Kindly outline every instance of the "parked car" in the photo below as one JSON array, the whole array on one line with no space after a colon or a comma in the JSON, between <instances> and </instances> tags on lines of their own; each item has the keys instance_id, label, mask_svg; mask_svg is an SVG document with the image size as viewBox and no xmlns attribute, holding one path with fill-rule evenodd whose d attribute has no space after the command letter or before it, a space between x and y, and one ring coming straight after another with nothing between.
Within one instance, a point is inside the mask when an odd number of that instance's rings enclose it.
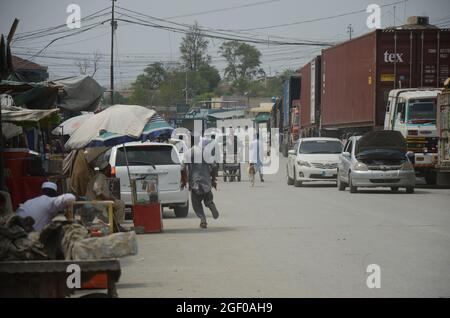
<instances>
[{"instance_id":1,"label":"parked car","mask_svg":"<svg viewBox=\"0 0 450 318\"><path fill-rule=\"evenodd\" d=\"M287 182L289 186L293 184L298 187L302 186L303 182L322 181L337 181L337 168L339 160L339 156L342 150L342 144L339 139L333 138L326 138L318 137L316 138L301 138L294 144L294 148L288 152L287 175Z\"/></svg>"},{"instance_id":2,"label":"parked car","mask_svg":"<svg viewBox=\"0 0 450 318\"><path fill-rule=\"evenodd\" d=\"M373 131L367 133L362 136L353 136L349 138L340 157L338 169L338 190L343 191L349 186L351 194L357 192L357 187L390 187L393 192L397 192L400 187L406 188L406 193L413 193L415 185L415 174L414 169L407 155L405 139L399 131Z\"/></svg>"},{"instance_id":3,"label":"parked car","mask_svg":"<svg viewBox=\"0 0 450 318\"><path fill-rule=\"evenodd\" d=\"M189 209L188 188L181 189L181 158L175 146L171 144L148 142L143 143L139 142L125 143L129 167L129 171L132 178L138 179L136 184L138 201L142 199L148 199L148 194L142 187L142 181L146 176L157 174L158 178L159 199L163 207L173 208L174 212L177 217L187 217ZM121 194L121 198L127 206L132 204L131 195L131 189L127 169L127 165L123 145L113 147L107 154L112 170L113 175L120 179Z\"/></svg>"}]
</instances>

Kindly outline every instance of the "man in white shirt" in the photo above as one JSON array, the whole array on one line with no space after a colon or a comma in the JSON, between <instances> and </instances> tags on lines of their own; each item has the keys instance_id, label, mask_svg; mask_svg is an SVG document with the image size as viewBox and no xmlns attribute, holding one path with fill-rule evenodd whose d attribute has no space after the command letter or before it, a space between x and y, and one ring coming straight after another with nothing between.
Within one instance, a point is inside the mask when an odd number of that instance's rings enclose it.
<instances>
[{"instance_id":1,"label":"man in white shirt","mask_svg":"<svg viewBox=\"0 0 450 318\"><path fill-rule=\"evenodd\" d=\"M44 182L42 185L42 195L35 198L31 199L20 205L16 212L16 214L24 218L28 216L33 218L35 222L33 226L34 230L41 231L45 226L49 224L59 211L64 209L72 202L76 200L75 196L72 194L65 194L58 196L57 193L57 185L52 182Z\"/></svg>"},{"instance_id":2,"label":"man in white shirt","mask_svg":"<svg viewBox=\"0 0 450 318\"><path fill-rule=\"evenodd\" d=\"M259 173L261 182L264 182L263 174L262 169L263 163L262 165L263 153L263 144L261 140L260 141L259 133L257 133L255 139L251 142L250 147L250 165L254 165L255 167L255 171Z\"/></svg>"}]
</instances>

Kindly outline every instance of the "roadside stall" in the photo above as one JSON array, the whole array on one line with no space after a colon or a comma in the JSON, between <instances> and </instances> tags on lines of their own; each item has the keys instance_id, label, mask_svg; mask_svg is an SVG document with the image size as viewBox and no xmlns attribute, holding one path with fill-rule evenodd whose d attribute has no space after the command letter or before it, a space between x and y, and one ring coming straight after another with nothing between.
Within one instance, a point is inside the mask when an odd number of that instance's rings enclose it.
<instances>
[{"instance_id":1,"label":"roadside stall","mask_svg":"<svg viewBox=\"0 0 450 318\"><path fill-rule=\"evenodd\" d=\"M138 141L151 141L161 139L169 139L172 132L173 128L169 125L153 110L144 107L131 105L115 105L85 120L75 132L70 137L66 144L68 150L99 147L111 147L122 144L125 157L128 177L132 196L132 205L133 219L136 227L143 228L143 232L148 232L148 228L154 228L145 222L158 222L162 231L162 208L157 198L157 175L144 178L138 175L134 175L130 174L126 143ZM146 189L149 194L149 200L145 202L137 202L136 193L136 187L140 186Z\"/></svg>"},{"instance_id":2,"label":"roadside stall","mask_svg":"<svg viewBox=\"0 0 450 318\"><path fill-rule=\"evenodd\" d=\"M43 182L51 177L58 183L62 185L61 178L58 177L58 170L55 165L50 163L54 158L48 155L46 147L46 137L43 133L43 129L51 126L51 124L58 121L58 109L41 110L33 109L34 110L13 106L3 106L1 111L2 123L2 131L7 132L3 136L6 142L3 153L5 168L5 182L10 192L14 210L21 203L40 194L40 187ZM28 136L32 136L35 141L33 147L36 150L30 150L29 143L26 132L30 132Z\"/></svg>"}]
</instances>

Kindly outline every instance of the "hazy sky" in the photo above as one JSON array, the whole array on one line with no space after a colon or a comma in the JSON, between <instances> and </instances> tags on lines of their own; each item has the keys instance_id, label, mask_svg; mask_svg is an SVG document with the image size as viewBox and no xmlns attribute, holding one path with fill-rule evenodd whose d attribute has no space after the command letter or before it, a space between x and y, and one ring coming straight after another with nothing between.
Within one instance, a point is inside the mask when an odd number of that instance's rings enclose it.
<instances>
[{"instance_id":1,"label":"hazy sky","mask_svg":"<svg viewBox=\"0 0 450 318\"><path fill-rule=\"evenodd\" d=\"M311 22L307 22L280 27L247 31L243 30L329 17L364 10L368 4L375 3L381 6L397 2L396 0L371 1L345 0L340 1L322 0L309 1L297 0L230 0L226 1L212 0L118 0L115 5L154 17L168 19L176 23L191 24L196 20L202 27L231 30L252 38L273 39L284 41L320 41L331 42L342 41L348 38L347 27L351 23L355 36L370 32L365 23L369 13L362 12ZM13 53L48 66L51 79L79 73L76 60L92 57L94 51L101 53L100 68L94 77L106 86L109 82L110 27L108 22L103 25L73 36L56 41L37 57L36 53L61 34L18 41L13 44ZM115 64L116 86L127 86L142 70L146 64L156 61L179 61L179 44L184 34L119 21L116 37ZM69 15L66 11L67 6L73 2L81 7L81 17L111 6L111 0L0 0L0 32L7 34L14 17L21 19L16 34L64 24ZM262 53L263 67L267 74L273 75L288 68L297 68L306 63L320 52L320 48L313 46L285 46L262 44L256 44ZM399 2L395 6L395 24L400 25L405 21L405 17L413 15L425 15L430 17L431 23L440 23L445 26L450 26L450 0L411 0ZM209 50L213 63L221 72L225 65L217 50L222 41L217 39L210 39ZM382 7L382 27L394 25L394 9L392 5ZM104 15L95 20L82 23L81 30L86 29L91 23L105 21L110 15ZM148 17L118 9L118 11L132 15L144 21L150 21ZM119 12L117 18L130 19Z\"/></svg>"}]
</instances>

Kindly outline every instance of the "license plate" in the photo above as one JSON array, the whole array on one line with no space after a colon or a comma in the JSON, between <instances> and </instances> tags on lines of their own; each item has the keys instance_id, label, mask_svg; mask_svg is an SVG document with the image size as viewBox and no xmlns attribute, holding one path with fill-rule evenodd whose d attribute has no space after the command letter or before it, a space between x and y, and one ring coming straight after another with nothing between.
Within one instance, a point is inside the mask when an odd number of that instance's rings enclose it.
<instances>
[{"instance_id":1,"label":"license plate","mask_svg":"<svg viewBox=\"0 0 450 318\"><path fill-rule=\"evenodd\" d=\"M328 176L328 177L333 175L335 173L332 171L322 171L322 176Z\"/></svg>"}]
</instances>

